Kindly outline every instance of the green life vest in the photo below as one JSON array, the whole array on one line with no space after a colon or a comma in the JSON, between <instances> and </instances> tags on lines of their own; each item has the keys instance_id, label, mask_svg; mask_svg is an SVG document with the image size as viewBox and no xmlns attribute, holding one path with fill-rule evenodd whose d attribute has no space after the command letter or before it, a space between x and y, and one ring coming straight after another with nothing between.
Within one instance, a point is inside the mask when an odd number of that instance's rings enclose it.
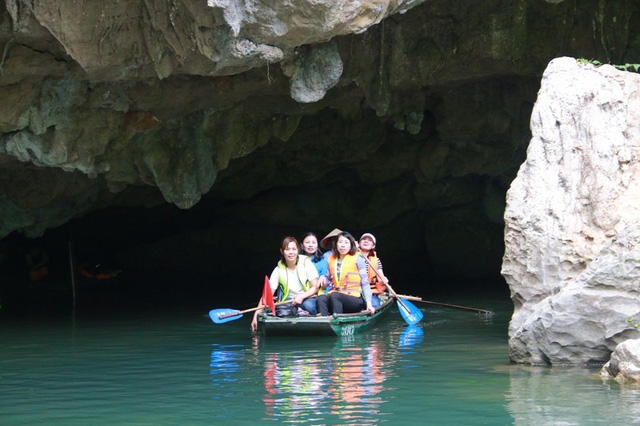
<instances>
[{"instance_id":1,"label":"green life vest","mask_svg":"<svg viewBox=\"0 0 640 426\"><path fill-rule=\"evenodd\" d=\"M278 263L278 268L279 272L278 277L279 284L278 293L278 300L283 301L289 299L289 292L287 266L281 259ZM298 262L295 269L299 280L302 284L303 291L307 291L311 286L311 284L307 274L306 262L310 262L310 259L304 255L298 255Z\"/></svg>"}]
</instances>

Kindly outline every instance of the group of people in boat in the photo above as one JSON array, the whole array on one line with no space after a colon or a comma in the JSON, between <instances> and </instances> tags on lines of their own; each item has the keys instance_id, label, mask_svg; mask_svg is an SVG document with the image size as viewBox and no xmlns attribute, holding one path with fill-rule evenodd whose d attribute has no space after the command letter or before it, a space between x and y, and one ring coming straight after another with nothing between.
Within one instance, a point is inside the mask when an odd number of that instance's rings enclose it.
<instances>
[{"instance_id":1,"label":"group of people in boat","mask_svg":"<svg viewBox=\"0 0 640 426\"><path fill-rule=\"evenodd\" d=\"M376 253L376 238L370 233L364 233L357 242L351 233L335 228L319 242L316 234L309 232L303 236L300 243L292 236L284 237L280 248L281 258L271 274L269 282L274 299L291 302L278 305L277 316L327 316L334 313L339 314L366 311L372 315L381 302L377 296L386 291L387 278L384 274L381 262ZM261 310L255 311L251 326L252 330L257 330L257 318ZM261 298L258 307L266 307L266 302ZM320 246L327 251L322 252Z\"/></svg>"}]
</instances>

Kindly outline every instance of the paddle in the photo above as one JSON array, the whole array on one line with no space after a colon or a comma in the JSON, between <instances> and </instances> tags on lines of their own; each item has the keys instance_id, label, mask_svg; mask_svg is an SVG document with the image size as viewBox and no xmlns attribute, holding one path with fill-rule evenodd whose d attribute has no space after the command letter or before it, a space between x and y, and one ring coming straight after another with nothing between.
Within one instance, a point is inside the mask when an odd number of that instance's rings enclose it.
<instances>
[{"instance_id":1,"label":"paddle","mask_svg":"<svg viewBox=\"0 0 640 426\"><path fill-rule=\"evenodd\" d=\"M390 293L398 302L398 308L403 318L409 325L413 325L420 321L423 317L423 314L421 310L407 300L401 300L400 298L390 285L387 282L386 286ZM378 278L382 281L382 278L376 268L375 269L364 255L362 256L369 267L373 269Z\"/></svg>"},{"instance_id":2,"label":"paddle","mask_svg":"<svg viewBox=\"0 0 640 426\"><path fill-rule=\"evenodd\" d=\"M423 317L422 311L410 302L406 300L401 299L395 292L389 284L386 284L387 288L392 296L398 301L398 305L399 311L404 319L409 325L413 325L420 321Z\"/></svg>"},{"instance_id":3,"label":"paddle","mask_svg":"<svg viewBox=\"0 0 640 426\"><path fill-rule=\"evenodd\" d=\"M402 298L416 301L423 303L442 306L458 309L478 312L479 313L490 315L493 315L493 311L482 309L464 306L444 303L435 302L424 300L421 297L405 295L397 295Z\"/></svg>"},{"instance_id":4,"label":"paddle","mask_svg":"<svg viewBox=\"0 0 640 426\"><path fill-rule=\"evenodd\" d=\"M236 320L242 317L244 313L252 312L257 310L269 308L269 306L260 306L244 310L240 310L229 308L223 308L211 310L209 313L209 316L214 323L219 324L228 322ZM292 302L291 300L290 300L275 303L274 306Z\"/></svg>"}]
</instances>

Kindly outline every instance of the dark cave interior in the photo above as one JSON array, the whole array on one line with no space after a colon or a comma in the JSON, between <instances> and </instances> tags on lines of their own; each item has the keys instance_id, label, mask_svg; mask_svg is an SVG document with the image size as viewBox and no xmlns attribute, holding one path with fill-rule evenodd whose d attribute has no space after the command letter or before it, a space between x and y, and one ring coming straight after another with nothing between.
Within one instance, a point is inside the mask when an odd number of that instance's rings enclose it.
<instances>
[{"instance_id":1,"label":"dark cave interior","mask_svg":"<svg viewBox=\"0 0 640 426\"><path fill-rule=\"evenodd\" d=\"M264 276L269 275L279 258L279 242L286 235L298 237L309 230L298 226L289 227L260 224L233 224L229 228L246 230L221 239L212 244L182 237L186 233L197 234L213 223L230 220L212 214L206 201L187 211L167 204L152 208L110 207L71 221L63 226L47 230L42 237L31 239L15 232L0 240L1 256L0 316L38 315L53 312L68 312L72 307L79 312L127 311L134 312L174 308L206 310L224 306L246 309L254 306L259 299ZM439 274L430 263L428 250L422 245L421 249L395 256L390 253L381 254L386 272L398 293L445 300L464 294L496 294L508 298L508 287L496 269L495 275L467 278ZM47 271L39 276L30 272L28 260L44 256ZM410 230L420 226L410 213L405 219ZM345 228L357 237L366 230ZM329 229L316 232L320 239ZM415 232L416 242L420 239L419 232Z\"/></svg>"}]
</instances>

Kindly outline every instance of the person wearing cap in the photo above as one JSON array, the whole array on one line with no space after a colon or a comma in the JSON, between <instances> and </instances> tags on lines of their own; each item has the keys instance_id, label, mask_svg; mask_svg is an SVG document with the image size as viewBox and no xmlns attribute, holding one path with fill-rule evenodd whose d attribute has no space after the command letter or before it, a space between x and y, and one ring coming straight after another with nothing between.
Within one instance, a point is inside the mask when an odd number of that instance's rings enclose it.
<instances>
[{"instance_id":1,"label":"person wearing cap","mask_svg":"<svg viewBox=\"0 0 640 426\"><path fill-rule=\"evenodd\" d=\"M327 316L331 313L346 313L359 312L365 310L372 314L376 312L372 304L372 295L364 257L358 252L356 242L353 236L347 232L340 232L334 240L331 254L328 259L329 270L326 276L331 283L333 287L328 293L317 297L317 307L321 316Z\"/></svg>"},{"instance_id":2,"label":"person wearing cap","mask_svg":"<svg viewBox=\"0 0 640 426\"><path fill-rule=\"evenodd\" d=\"M386 285L389 281L387 277L385 276L382 268L382 264L375 251L376 243L376 238L370 233L363 233L359 240L359 247L362 254L367 261L366 265L372 293L372 302L374 307L379 306L380 302L378 295L384 293L386 290Z\"/></svg>"}]
</instances>

